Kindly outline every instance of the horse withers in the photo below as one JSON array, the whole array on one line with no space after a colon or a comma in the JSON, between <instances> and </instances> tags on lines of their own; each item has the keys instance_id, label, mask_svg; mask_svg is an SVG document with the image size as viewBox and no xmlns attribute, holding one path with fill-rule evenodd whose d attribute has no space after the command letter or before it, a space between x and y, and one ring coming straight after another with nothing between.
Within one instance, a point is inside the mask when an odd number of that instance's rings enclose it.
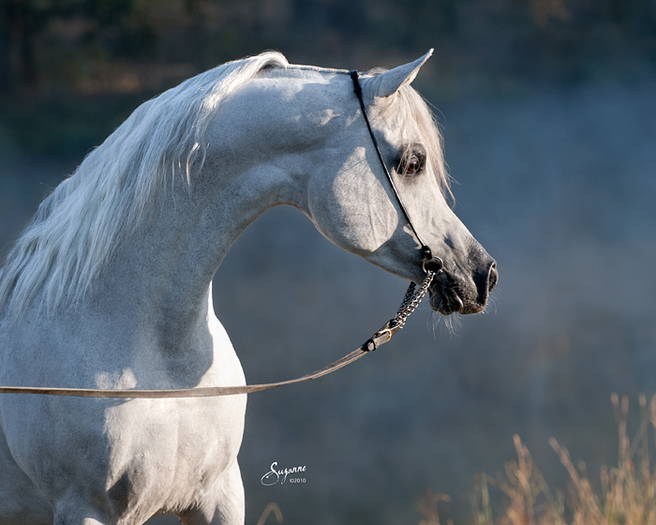
<instances>
[{"instance_id":1,"label":"horse withers","mask_svg":"<svg viewBox=\"0 0 656 525\"><path fill-rule=\"evenodd\" d=\"M86 157L74 174L52 191L10 253L0 276L0 385L124 389L172 389L245 384L242 368L225 330L214 314L210 282L232 243L255 218L269 208L284 203L301 209L329 241L396 275L418 283L424 278L422 252L413 228L444 266L430 287L431 308L444 314L481 312L497 279L496 265L447 205L448 179L444 166L440 136L429 108L409 85L430 53L408 65L359 77L363 99L380 152L379 159L347 71L290 65L280 53L269 52L244 60L228 63L190 79L140 106L105 142ZM246 395L187 399L88 399L8 394L0 396L0 523L140 524L157 514L177 514L184 524L241 524L244 520L244 494L237 458L244 427ZM390 180L385 175L380 159L389 167Z\"/></svg>"}]
</instances>

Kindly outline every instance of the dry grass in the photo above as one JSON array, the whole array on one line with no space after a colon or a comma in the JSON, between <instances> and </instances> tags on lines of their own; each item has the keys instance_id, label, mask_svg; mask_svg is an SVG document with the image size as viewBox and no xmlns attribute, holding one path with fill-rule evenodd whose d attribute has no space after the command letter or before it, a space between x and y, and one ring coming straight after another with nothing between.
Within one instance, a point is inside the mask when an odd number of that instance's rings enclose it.
<instances>
[{"instance_id":1,"label":"dry grass","mask_svg":"<svg viewBox=\"0 0 656 525\"><path fill-rule=\"evenodd\" d=\"M417 510L425 517L417 525L442 525L439 515L437 504L438 501L450 501L450 496L443 494L435 494L429 490L426 496L417 502ZM453 525L452 520L448 519L444 522L448 525Z\"/></svg>"},{"instance_id":2,"label":"dry grass","mask_svg":"<svg viewBox=\"0 0 656 525\"><path fill-rule=\"evenodd\" d=\"M264 525L269 515L273 513L278 524L282 524L283 520L282 514L278 505L272 502L267 505L259 519L256 525Z\"/></svg>"},{"instance_id":3,"label":"dry grass","mask_svg":"<svg viewBox=\"0 0 656 525\"><path fill-rule=\"evenodd\" d=\"M619 437L618 466L610 468L605 466L601 468L598 489L595 491L582 462L575 466L566 448L562 447L553 437L550 443L569 475L570 481L567 490L551 491L518 435L514 436L517 459L508 463L505 468L505 475L496 480L483 473L477 477L472 497L473 521L474 525L656 525L656 469L650 469L648 434L649 425L656 428L656 394L647 407L645 395L640 396L641 423L635 438L631 442L627 432L628 399L625 395L620 401L616 393L611 397L618 423ZM419 525L441 525L436 503L445 496L429 494L418 504L418 509L425 518ZM490 486L496 487L504 495L503 510L494 516L489 490Z\"/></svg>"}]
</instances>

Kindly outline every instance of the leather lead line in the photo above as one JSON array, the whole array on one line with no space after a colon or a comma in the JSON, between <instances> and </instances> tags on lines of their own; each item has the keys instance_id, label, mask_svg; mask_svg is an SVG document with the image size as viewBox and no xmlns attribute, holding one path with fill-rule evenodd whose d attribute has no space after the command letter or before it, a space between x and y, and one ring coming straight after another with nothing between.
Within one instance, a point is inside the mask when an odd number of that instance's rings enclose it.
<instances>
[{"instance_id":1,"label":"leather lead line","mask_svg":"<svg viewBox=\"0 0 656 525\"><path fill-rule=\"evenodd\" d=\"M237 386L225 386L159 390L148 390L142 389L124 390L76 388L31 387L17 386L0 386L0 394L32 394L73 397L98 398L122 398L126 399L147 398L153 399L172 398L194 398L223 396L247 394L316 379L336 371L350 364L378 348L389 341L396 332L401 329L410 315L416 308L425 294L436 273L429 270L419 289L415 292L415 284L411 283L396 316L387 323L360 347L334 362L314 372L294 379L271 383Z\"/></svg>"},{"instance_id":2,"label":"leather lead line","mask_svg":"<svg viewBox=\"0 0 656 525\"><path fill-rule=\"evenodd\" d=\"M206 387L181 389L153 390L138 389L126 390L75 388L32 387L18 386L0 386L0 394L32 394L73 397L98 398L122 398L126 399L147 398L189 398L210 397L247 394L316 379L325 376L350 364L390 341L393 335L403 327L406 321L420 303L437 272L428 269L423 282L417 290L415 283L411 283L399 308L395 317L388 322L360 347L323 368L309 374L294 379L277 382L251 385Z\"/></svg>"}]
</instances>

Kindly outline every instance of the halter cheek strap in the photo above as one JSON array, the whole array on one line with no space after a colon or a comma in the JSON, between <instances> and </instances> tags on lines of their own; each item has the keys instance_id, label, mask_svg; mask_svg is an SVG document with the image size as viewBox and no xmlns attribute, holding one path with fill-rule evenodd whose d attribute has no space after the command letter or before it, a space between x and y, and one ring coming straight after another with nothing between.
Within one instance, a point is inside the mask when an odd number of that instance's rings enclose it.
<instances>
[{"instance_id":1,"label":"halter cheek strap","mask_svg":"<svg viewBox=\"0 0 656 525\"><path fill-rule=\"evenodd\" d=\"M426 274L429 270L437 274L441 272L443 268L443 261L438 257L433 257L431 249L422 240L414 226L410 218L407 210L401 199L395 183L381 153L378 143L370 123L363 99L362 92L362 88L359 81L359 75L357 70L352 70L349 74L353 82L354 88L354 92L358 98L363 116L379 159L392 191L409 226L414 236L420 245L421 254L423 259L422 267Z\"/></svg>"}]
</instances>

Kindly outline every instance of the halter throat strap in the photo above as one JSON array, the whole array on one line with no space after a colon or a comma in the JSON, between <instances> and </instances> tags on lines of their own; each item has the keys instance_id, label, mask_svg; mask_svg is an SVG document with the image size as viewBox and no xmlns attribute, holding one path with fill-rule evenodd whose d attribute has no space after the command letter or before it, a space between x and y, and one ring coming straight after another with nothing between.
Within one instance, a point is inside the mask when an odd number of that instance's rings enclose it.
<instances>
[{"instance_id":1,"label":"halter throat strap","mask_svg":"<svg viewBox=\"0 0 656 525\"><path fill-rule=\"evenodd\" d=\"M430 248L424 243L413 225L406 208L401 199L395 183L381 153L377 140L370 123L363 99L362 92L362 88L359 81L359 74L357 70L352 70L349 74L353 82L354 92L358 98L362 113L375 149L392 191L398 203L407 223L420 246L424 267L426 270L426 265L430 262L436 267L442 264L441 259L433 256Z\"/></svg>"}]
</instances>

